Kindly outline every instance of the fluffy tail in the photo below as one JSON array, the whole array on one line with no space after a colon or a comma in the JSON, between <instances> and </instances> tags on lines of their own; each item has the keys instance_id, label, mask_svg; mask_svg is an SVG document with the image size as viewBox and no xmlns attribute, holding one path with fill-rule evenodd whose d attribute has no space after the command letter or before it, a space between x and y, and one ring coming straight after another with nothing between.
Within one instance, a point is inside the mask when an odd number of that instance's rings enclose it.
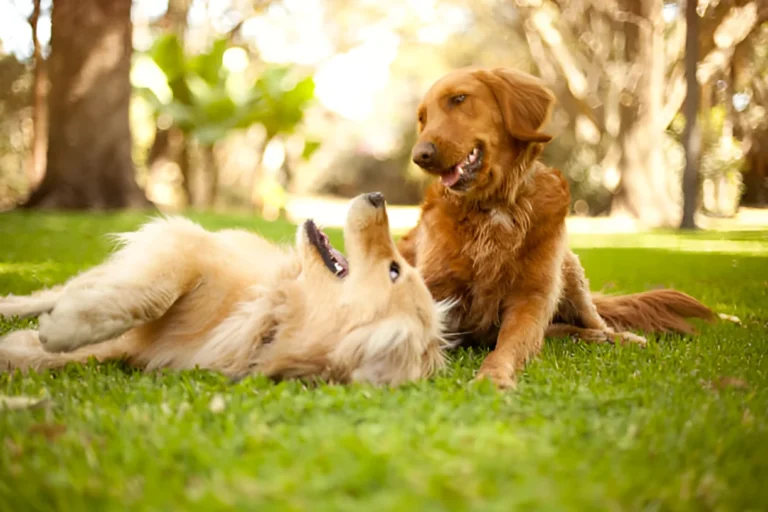
<instances>
[{"instance_id":1,"label":"fluffy tail","mask_svg":"<svg viewBox=\"0 0 768 512\"><path fill-rule=\"evenodd\" d=\"M688 334L696 333L695 329L686 319L697 318L712 321L715 317L713 311L697 300L679 291L668 289L663 289L622 296L603 296L596 294L592 296L598 312L608 325L618 331L635 330L660 333L673 332Z\"/></svg>"}]
</instances>

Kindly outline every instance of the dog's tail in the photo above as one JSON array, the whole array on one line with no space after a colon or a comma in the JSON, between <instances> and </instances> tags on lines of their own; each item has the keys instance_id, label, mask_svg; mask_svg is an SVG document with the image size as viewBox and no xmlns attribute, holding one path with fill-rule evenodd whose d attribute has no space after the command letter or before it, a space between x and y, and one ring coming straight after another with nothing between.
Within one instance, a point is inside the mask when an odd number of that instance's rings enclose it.
<instances>
[{"instance_id":1,"label":"dog's tail","mask_svg":"<svg viewBox=\"0 0 768 512\"><path fill-rule=\"evenodd\" d=\"M638 330L650 333L662 333L673 332L687 334L694 334L696 330L687 319L696 318L711 321L715 318L714 312L702 303L687 294L671 289L662 289L635 294L620 296L609 296L594 294L593 300L598 312L608 325L617 331Z\"/></svg>"}]
</instances>

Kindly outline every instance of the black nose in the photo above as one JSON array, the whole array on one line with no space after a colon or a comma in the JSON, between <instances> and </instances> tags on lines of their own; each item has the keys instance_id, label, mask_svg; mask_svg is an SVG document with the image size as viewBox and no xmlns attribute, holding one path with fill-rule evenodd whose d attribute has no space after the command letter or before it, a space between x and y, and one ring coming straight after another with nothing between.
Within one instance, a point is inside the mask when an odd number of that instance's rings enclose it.
<instances>
[{"instance_id":1,"label":"black nose","mask_svg":"<svg viewBox=\"0 0 768 512\"><path fill-rule=\"evenodd\" d=\"M370 204L376 208L379 208L383 206L385 201L385 198L383 194L379 192L374 192L366 195L366 198Z\"/></svg>"},{"instance_id":2,"label":"black nose","mask_svg":"<svg viewBox=\"0 0 768 512\"><path fill-rule=\"evenodd\" d=\"M412 153L412 158L414 162L421 167L429 167L433 165L437 152L436 146L431 142L419 142L414 147Z\"/></svg>"}]
</instances>

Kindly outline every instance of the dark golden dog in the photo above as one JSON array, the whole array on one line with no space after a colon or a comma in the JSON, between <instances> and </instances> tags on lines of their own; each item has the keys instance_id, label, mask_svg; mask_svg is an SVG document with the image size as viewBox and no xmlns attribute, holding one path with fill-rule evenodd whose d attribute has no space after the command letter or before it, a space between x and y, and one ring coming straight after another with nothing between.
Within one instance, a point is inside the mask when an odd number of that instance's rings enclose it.
<instances>
[{"instance_id":1,"label":"dark golden dog","mask_svg":"<svg viewBox=\"0 0 768 512\"><path fill-rule=\"evenodd\" d=\"M542 131L554 103L553 95L533 77L508 69L465 69L448 74L433 85L425 95L418 110L418 141L413 150L413 161L426 171L440 178L427 191L418 225L399 242L400 251L419 269L435 299L458 299L450 329L465 334L468 339L495 347L480 368L479 377L491 378L499 387L513 386L515 372L540 351L545 335L573 335L590 342L645 343L646 339L626 330L635 329L651 332L667 331L692 332L686 317L712 318L712 311L694 299L675 290L660 290L620 297L592 297L578 257L568 248L565 225L570 200L568 184L559 171L543 165L536 159L551 137Z\"/></svg>"}]
</instances>

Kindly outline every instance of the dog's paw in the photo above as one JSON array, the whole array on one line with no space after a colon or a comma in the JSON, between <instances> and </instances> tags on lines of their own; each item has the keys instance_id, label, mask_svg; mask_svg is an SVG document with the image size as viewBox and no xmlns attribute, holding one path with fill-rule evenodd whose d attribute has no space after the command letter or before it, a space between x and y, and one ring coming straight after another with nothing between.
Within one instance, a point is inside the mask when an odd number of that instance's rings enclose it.
<instances>
[{"instance_id":1,"label":"dog's paw","mask_svg":"<svg viewBox=\"0 0 768 512\"><path fill-rule=\"evenodd\" d=\"M473 381L478 382L485 380L490 380L498 389L505 390L516 389L516 381L514 373L507 364L496 363L493 359L493 353L483 363L481 367Z\"/></svg>"},{"instance_id":2,"label":"dog's paw","mask_svg":"<svg viewBox=\"0 0 768 512\"><path fill-rule=\"evenodd\" d=\"M89 290L71 291L58 301L52 311L39 317L39 332L41 344L47 352L70 352L80 347L112 339L126 330L126 321L119 313L111 310L109 301L105 303L104 294L94 293Z\"/></svg>"},{"instance_id":3,"label":"dog's paw","mask_svg":"<svg viewBox=\"0 0 768 512\"><path fill-rule=\"evenodd\" d=\"M647 339L644 337L630 332L624 331L626 332L619 332L610 334L616 342L623 345L634 344L644 347L647 345Z\"/></svg>"},{"instance_id":4,"label":"dog's paw","mask_svg":"<svg viewBox=\"0 0 768 512\"><path fill-rule=\"evenodd\" d=\"M41 344L46 351L51 352L70 352L85 344L89 338L90 332L89 326L79 322L76 315L61 315L59 311L55 310L49 314L44 314L39 317L39 337Z\"/></svg>"},{"instance_id":5,"label":"dog's paw","mask_svg":"<svg viewBox=\"0 0 768 512\"><path fill-rule=\"evenodd\" d=\"M98 339L99 331L101 327L88 320L81 309L74 305L74 301L61 301L50 313L42 314L39 318L39 339L44 349L49 352L70 352L82 346L93 343Z\"/></svg>"},{"instance_id":6,"label":"dog's paw","mask_svg":"<svg viewBox=\"0 0 768 512\"><path fill-rule=\"evenodd\" d=\"M485 380L490 380L498 390L512 390L516 389L516 381L513 377L502 372L488 371L481 369L472 381L475 382L481 382Z\"/></svg>"},{"instance_id":7,"label":"dog's paw","mask_svg":"<svg viewBox=\"0 0 768 512\"><path fill-rule=\"evenodd\" d=\"M743 324L740 318L736 316L722 313L718 313L718 317L722 320L731 322L739 325Z\"/></svg>"}]
</instances>

